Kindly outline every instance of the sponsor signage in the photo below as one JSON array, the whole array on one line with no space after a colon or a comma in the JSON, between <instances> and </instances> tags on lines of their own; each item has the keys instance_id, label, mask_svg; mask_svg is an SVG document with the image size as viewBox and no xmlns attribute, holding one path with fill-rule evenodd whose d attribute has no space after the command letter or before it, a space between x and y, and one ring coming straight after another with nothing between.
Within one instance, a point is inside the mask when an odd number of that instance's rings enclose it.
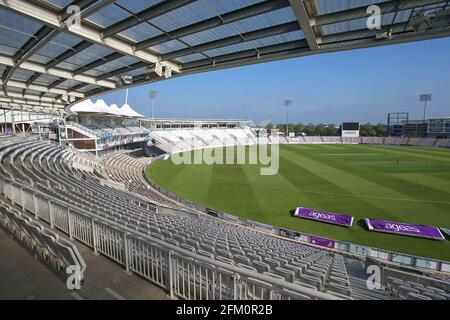
<instances>
[{"instance_id":1,"label":"sponsor signage","mask_svg":"<svg viewBox=\"0 0 450 320\"><path fill-rule=\"evenodd\" d=\"M367 227L371 231L390 233L433 239L441 240L445 239L438 227L397 222L381 220L371 219L365 219Z\"/></svg>"},{"instance_id":2,"label":"sponsor signage","mask_svg":"<svg viewBox=\"0 0 450 320\"><path fill-rule=\"evenodd\" d=\"M101 133L101 138L104 139L111 139L113 138L113 134L111 133L103 133L102 135Z\"/></svg>"},{"instance_id":3,"label":"sponsor signage","mask_svg":"<svg viewBox=\"0 0 450 320\"><path fill-rule=\"evenodd\" d=\"M301 207L300 207L295 210L294 216L307 219L328 223L340 225L348 227L351 227L353 223L353 217L348 215L317 210Z\"/></svg>"},{"instance_id":4,"label":"sponsor signage","mask_svg":"<svg viewBox=\"0 0 450 320\"><path fill-rule=\"evenodd\" d=\"M299 237L300 235L299 233L288 230L283 229L279 229L279 234L280 236L292 239L295 239Z\"/></svg>"},{"instance_id":5,"label":"sponsor signage","mask_svg":"<svg viewBox=\"0 0 450 320\"><path fill-rule=\"evenodd\" d=\"M344 137L359 137L360 124L357 122L344 122L341 127L342 133L341 131L341 136Z\"/></svg>"},{"instance_id":6,"label":"sponsor signage","mask_svg":"<svg viewBox=\"0 0 450 320\"><path fill-rule=\"evenodd\" d=\"M316 245L329 248L334 248L335 246L335 241L330 239L314 236L310 236L310 243Z\"/></svg>"},{"instance_id":7,"label":"sponsor signage","mask_svg":"<svg viewBox=\"0 0 450 320\"><path fill-rule=\"evenodd\" d=\"M342 137L358 137L360 136L359 131L360 130L342 130Z\"/></svg>"}]
</instances>

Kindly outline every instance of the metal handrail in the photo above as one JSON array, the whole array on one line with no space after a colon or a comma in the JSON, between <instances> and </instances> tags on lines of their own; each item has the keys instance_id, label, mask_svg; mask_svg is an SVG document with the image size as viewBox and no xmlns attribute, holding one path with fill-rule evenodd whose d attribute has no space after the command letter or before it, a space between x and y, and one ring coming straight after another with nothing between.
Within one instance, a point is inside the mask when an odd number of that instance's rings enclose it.
<instances>
[{"instance_id":1,"label":"metal handrail","mask_svg":"<svg viewBox=\"0 0 450 320\"><path fill-rule=\"evenodd\" d=\"M259 280L272 285L277 288L285 288L317 299L334 300L341 298L308 288L303 287L289 282L263 275L253 271L231 265L199 255L152 237L146 234L138 232L126 226L122 225L93 213L88 212L81 208L73 206L40 191L34 190L30 187L6 177L0 174L0 184L3 186L1 192L7 196L4 191L5 182L10 184L21 190L23 195L24 190L30 192L33 196L33 200L37 195L47 200L52 203L58 204L63 207L67 208L70 214L78 214L95 222L96 221L102 223L107 226L121 231L127 236L133 236L137 238L144 239L151 245L156 244L167 251L167 253L172 253L184 258L190 258L194 259L202 264L206 264L213 265L218 268L226 270L233 273L237 279L244 277ZM24 200L21 196L22 207L24 207ZM170 274L171 278L174 275Z\"/></svg>"},{"instance_id":2,"label":"metal handrail","mask_svg":"<svg viewBox=\"0 0 450 320\"><path fill-rule=\"evenodd\" d=\"M371 250L379 251L387 253L393 257L398 257L398 256L426 261L430 266L432 262L439 264L443 264L450 265L450 261L446 261L418 256L414 256L409 254L389 250L370 247L343 241L333 239L336 243L345 244L343 245L363 247L368 252ZM388 262L393 265L415 267L422 271L428 271L441 272L438 270L419 266L407 265L377 257L372 256L369 254L359 254L355 252L340 250L342 249L337 249L321 248L322 250L326 250L348 255L349 254L356 256L368 257L380 259L384 262ZM166 190L158 185L146 175L144 175L147 182L154 188L172 199L189 206L193 206L197 208L205 208L201 205L199 205L176 195L171 192ZM286 230L307 236L312 236L312 234L304 233L300 233L300 232L283 228L283 230ZM293 241L307 245L312 246L312 244L294 240L295 239L286 238L286 240ZM245 218L242 218L247 221L260 224L264 224L263 223ZM216 210L223 215L234 216L232 217L241 218L230 214ZM221 221L225 221L223 217L218 217ZM151 161L153 162L162 158L160 157ZM275 229L279 229L278 227L270 226ZM146 167L145 172L148 171ZM151 164L149 163L147 167Z\"/></svg>"}]
</instances>

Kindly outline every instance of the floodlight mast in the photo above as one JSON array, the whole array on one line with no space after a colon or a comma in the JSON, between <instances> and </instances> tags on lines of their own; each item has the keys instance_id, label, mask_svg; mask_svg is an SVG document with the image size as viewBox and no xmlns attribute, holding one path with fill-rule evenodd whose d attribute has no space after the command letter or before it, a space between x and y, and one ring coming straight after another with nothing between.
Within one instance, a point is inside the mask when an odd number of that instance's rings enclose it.
<instances>
[{"instance_id":1,"label":"floodlight mast","mask_svg":"<svg viewBox=\"0 0 450 320\"><path fill-rule=\"evenodd\" d=\"M426 129L425 131L426 123L426 114L427 102L432 100L432 94L421 94L420 97L420 101L423 101L424 103L423 121L422 133L422 137L425 137L426 135Z\"/></svg>"},{"instance_id":2,"label":"floodlight mast","mask_svg":"<svg viewBox=\"0 0 450 320\"><path fill-rule=\"evenodd\" d=\"M291 105L292 107L292 100L284 100L284 102L283 103L286 108L286 125L285 134L287 138L288 136L288 110Z\"/></svg>"},{"instance_id":3,"label":"floodlight mast","mask_svg":"<svg viewBox=\"0 0 450 320\"><path fill-rule=\"evenodd\" d=\"M151 102L151 117L153 120L154 116L154 105L153 101L155 100L158 93L158 91L152 90L149 91L149 95Z\"/></svg>"}]
</instances>

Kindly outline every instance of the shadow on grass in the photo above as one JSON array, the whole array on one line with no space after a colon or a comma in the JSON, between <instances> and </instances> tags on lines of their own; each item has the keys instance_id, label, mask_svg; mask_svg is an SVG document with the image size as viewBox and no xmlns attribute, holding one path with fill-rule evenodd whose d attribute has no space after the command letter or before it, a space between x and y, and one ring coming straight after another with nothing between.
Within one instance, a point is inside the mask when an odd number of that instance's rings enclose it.
<instances>
[{"instance_id":1,"label":"shadow on grass","mask_svg":"<svg viewBox=\"0 0 450 320\"><path fill-rule=\"evenodd\" d=\"M358 225L365 231L369 231L369 230L366 223L364 219L359 219L357 222Z\"/></svg>"},{"instance_id":2,"label":"shadow on grass","mask_svg":"<svg viewBox=\"0 0 450 320\"><path fill-rule=\"evenodd\" d=\"M295 213L296 209L292 209L288 211L290 212L289 213L291 217L293 217Z\"/></svg>"}]
</instances>

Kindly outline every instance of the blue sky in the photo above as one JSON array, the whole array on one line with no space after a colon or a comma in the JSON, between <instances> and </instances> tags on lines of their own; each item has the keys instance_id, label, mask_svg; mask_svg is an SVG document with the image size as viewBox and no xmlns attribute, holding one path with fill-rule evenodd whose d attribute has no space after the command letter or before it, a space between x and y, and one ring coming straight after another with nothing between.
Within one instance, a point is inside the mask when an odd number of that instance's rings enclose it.
<instances>
[{"instance_id":1,"label":"blue sky","mask_svg":"<svg viewBox=\"0 0 450 320\"><path fill-rule=\"evenodd\" d=\"M293 106L290 110L289 122L318 123L339 123L343 121L378 122L386 122L388 112L410 112L410 119L422 119L423 105L419 100L419 93L433 93L433 99L428 108L427 116L450 116L450 38L440 39L366 49L323 54L210 72L170 79L157 83L144 85L130 89L129 103L136 111L149 116L151 112L148 90L160 91L155 102L155 117L166 118L221 118L248 119L260 124L263 121L284 122L284 110L282 106L283 99L293 99ZM107 103L124 104L125 90L102 96Z\"/></svg>"}]
</instances>

